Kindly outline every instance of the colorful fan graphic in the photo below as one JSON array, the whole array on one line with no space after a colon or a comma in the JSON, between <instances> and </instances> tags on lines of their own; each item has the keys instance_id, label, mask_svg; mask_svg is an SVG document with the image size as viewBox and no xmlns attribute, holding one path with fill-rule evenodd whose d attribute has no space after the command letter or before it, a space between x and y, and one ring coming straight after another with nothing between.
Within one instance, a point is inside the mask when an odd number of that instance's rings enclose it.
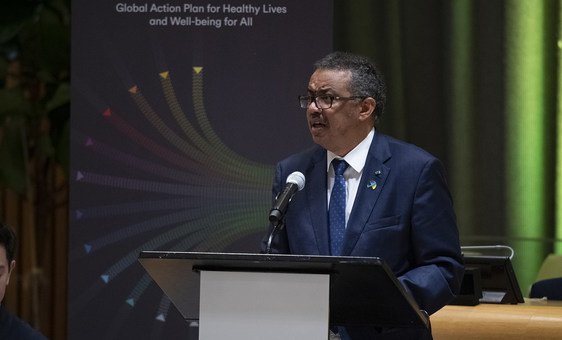
<instances>
[{"instance_id":1,"label":"colorful fan graphic","mask_svg":"<svg viewBox=\"0 0 562 340\"><path fill-rule=\"evenodd\" d=\"M260 239L267 226L275 161L311 144L295 95L305 90L312 62L331 50L331 3L317 0L304 4L298 1L264 2L267 11L252 15L252 27L153 27L148 23L154 18L164 20L166 13L121 13L116 8L126 8L108 0L96 4L81 0L73 2L72 148L71 227L69 250L69 339L115 339L125 337L139 339L189 339L193 331L138 263L138 255L142 250L258 252ZM208 4L223 11L225 1L192 1L206 8ZM311 4L315 11L315 23L306 23ZM229 1L229 10L245 4L240 1ZM173 1L166 6L185 8L184 3ZM286 13L271 13L277 7L285 8ZM222 13L206 13L212 20ZM314 37L314 50L310 52L310 37ZM231 20L243 17L229 14Z\"/></svg>"}]
</instances>

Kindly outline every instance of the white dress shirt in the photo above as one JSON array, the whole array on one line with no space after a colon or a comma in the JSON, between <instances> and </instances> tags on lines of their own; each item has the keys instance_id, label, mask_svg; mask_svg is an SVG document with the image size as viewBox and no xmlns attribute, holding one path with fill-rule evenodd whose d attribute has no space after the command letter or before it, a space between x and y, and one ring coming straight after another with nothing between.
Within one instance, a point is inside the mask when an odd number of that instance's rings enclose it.
<instances>
[{"instance_id":1,"label":"white dress shirt","mask_svg":"<svg viewBox=\"0 0 562 340\"><path fill-rule=\"evenodd\" d=\"M373 127L365 139L361 142L352 150L342 158L331 152L332 151L327 151L327 168L328 174L327 193L328 207L330 201L331 191L333 187L335 174L331 163L334 158L342 159L346 161L349 165L344 174L346 182L346 204L345 219L346 227L356 196L370 146L374 136L375 131Z\"/></svg>"}]
</instances>

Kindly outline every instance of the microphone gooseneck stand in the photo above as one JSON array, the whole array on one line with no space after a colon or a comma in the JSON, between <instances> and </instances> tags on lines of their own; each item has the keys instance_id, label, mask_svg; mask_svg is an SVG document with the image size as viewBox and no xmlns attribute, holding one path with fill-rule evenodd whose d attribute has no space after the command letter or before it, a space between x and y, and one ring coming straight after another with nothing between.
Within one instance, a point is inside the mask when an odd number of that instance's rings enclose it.
<instances>
[{"instance_id":1,"label":"microphone gooseneck stand","mask_svg":"<svg viewBox=\"0 0 562 340\"><path fill-rule=\"evenodd\" d=\"M272 241L277 232L281 230L283 227L283 220L278 220L277 223L274 224L272 229L269 235L265 253L267 254L271 254L271 247Z\"/></svg>"}]
</instances>

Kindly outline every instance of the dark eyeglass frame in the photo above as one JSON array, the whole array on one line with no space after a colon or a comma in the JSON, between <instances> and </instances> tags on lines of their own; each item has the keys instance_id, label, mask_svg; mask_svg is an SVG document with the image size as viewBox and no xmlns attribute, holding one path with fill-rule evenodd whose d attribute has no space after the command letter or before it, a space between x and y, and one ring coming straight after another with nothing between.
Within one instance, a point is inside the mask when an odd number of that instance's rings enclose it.
<instances>
[{"instance_id":1,"label":"dark eyeglass frame","mask_svg":"<svg viewBox=\"0 0 562 340\"><path fill-rule=\"evenodd\" d=\"M317 108L322 109L328 109L332 107L334 100L347 100L364 99L367 97L361 96L351 96L347 97L335 96L326 94L322 94L317 96L303 95L298 96L299 103L301 108L306 109L313 101ZM329 105L326 107L322 107L318 104L317 99L320 98L326 102L329 100Z\"/></svg>"}]
</instances>

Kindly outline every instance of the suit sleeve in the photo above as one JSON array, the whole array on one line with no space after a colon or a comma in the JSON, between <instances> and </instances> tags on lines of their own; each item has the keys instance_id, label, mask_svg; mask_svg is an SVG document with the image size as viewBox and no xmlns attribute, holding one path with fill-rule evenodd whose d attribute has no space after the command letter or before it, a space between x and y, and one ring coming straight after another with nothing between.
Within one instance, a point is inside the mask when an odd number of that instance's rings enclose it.
<instances>
[{"instance_id":1,"label":"suit sleeve","mask_svg":"<svg viewBox=\"0 0 562 340\"><path fill-rule=\"evenodd\" d=\"M460 248L459 236L451 196L448 189L441 163L437 159L433 158L425 164L419 178L414 197L411 220L411 244L413 248L414 264L413 268L398 278L411 293L422 309L431 314L450 302L459 291L464 269Z\"/></svg>"}]
</instances>

